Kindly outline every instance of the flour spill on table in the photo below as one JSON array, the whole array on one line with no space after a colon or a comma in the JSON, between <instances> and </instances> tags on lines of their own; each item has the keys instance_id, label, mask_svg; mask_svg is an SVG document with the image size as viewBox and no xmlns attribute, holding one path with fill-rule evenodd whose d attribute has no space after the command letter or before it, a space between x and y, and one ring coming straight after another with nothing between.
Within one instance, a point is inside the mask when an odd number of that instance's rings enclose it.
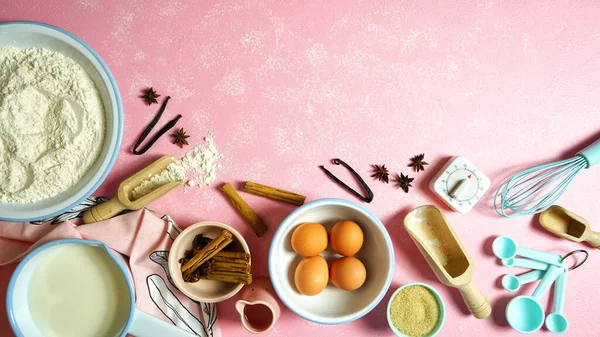
<instances>
[{"instance_id":1,"label":"flour spill on table","mask_svg":"<svg viewBox=\"0 0 600 337\"><path fill-rule=\"evenodd\" d=\"M1 47L0 52L0 201L21 203L34 202L55 196L76 185L93 165L99 156L104 142L105 130L105 115L100 95L92 79L80 65L71 59L59 53L45 49L20 49L13 47Z\"/></svg>"},{"instance_id":2,"label":"flour spill on table","mask_svg":"<svg viewBox=\"0 0 600 337\"><path fill-rule=\"evenodd\" d=\"M149 177L132 190L134 199L138 199L147 194L170 182L186 182L186 187L193 187L197 185L199 188L212 184L216 179L216 172L222 166L216 161L223 158L223 156L216 147L213 136L210 135L205 138L205 143L197 145L180 160L171 163L162 171ZM191 178L187 175L191 175Z\"/></svg>"},{"instance_id":3,"label":"flour spill on table","mask_svg":"<svg viewBox=\"0 0 600 337\"><path fill-rule=\"evenodd\" d=\"M216 180L216 170L222 166L215 161L223 158L223 155L219 153L214 142L214 136L207 136L205 139L205 143L194 147L190 152L188 152L182 160L182 165L186 170L191 171L197 183L201 186L205 186L210 184Z\"/></svg>"}]
</instances>

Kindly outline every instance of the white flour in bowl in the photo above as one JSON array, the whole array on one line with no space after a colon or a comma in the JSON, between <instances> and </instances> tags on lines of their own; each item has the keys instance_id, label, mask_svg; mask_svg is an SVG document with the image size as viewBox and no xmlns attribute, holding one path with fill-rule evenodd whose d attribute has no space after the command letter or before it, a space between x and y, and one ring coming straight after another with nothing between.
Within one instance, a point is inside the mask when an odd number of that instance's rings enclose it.
<instances>
[{"instance_id":1,"label":"white flour in bowl","mask_svg":"<svg viewBox=\"0 0 600 337\"><path fill-rule=\"evenodd\" d=\"M82 67L71 59L59 53L44 49L20 49L12 47L0 47L0 202L28 203L55 196L75 185L91 167L99 156L104 141L105 129L105 113L99 93L93 81Z\"/></svg>"}]
</instances>

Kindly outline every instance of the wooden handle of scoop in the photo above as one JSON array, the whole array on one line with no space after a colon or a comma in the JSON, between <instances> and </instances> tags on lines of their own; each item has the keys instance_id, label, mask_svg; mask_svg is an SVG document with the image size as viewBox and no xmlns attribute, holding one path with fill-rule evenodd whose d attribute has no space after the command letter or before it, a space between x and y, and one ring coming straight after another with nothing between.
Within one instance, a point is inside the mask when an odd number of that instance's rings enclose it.
<instances>
[{"instance_id":1,"label":"wooden handle of scoop","mask_svg":"<svg viewBox=\"0 0 600 337\"><path fill-rule=\"evenodd\" d=\"M102 221L111 218L126 209L126 206L121 203L118 198L114 198L95 206L87 211L83 214L83 222L87 224Z\"/></svg>"},{"instance_id":2,"label":"wooden handle of scoop","mask_svg":"<svg viewBox=\"0 0 600 337\"><path fill-rule=\"evenodd\" d=\"M600 232L592 232L586 237L585 241L587 242L594 247L600 249Z\"/></svg>"},{"instance_id":3,"label":"wooden handle of scoop","mask_svg":"<svg viewBox=\"0 0 600 337\"><path fill-rule=\"evenodd\" d=\"M471 282L470 282L465 285L459 289L464 300L468 307L471 312L476 318L481 319L488 317L491 313L491 307L487 299L479 289Z\"/></svg>"}]
</instances>

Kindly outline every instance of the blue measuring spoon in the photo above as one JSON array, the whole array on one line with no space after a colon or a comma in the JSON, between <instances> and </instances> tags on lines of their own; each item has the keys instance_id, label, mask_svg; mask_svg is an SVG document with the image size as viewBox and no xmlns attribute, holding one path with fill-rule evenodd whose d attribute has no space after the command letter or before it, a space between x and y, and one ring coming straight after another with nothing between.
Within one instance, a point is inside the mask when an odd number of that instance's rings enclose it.
<instances>
[{"instance_id":1,"label":"blue measuring spoon","mask_svg":"<svg viewBox=\"0 0 600 337\"><path fill-rule=\"evenodd\" d=\"M518 255L523 257L557 266L561 266L562 262L560 255L548 253L526 248L518 247L514 240L506 236L499 236L493 241L492 248L494 255L501 259L511 259Z\"/></svg>"},{"instance_id":2,"label":"blue measuring spoon","mask_svg":"<svg viewBox=\"0 0 600 337\"><path fill-rule=\"evenodd\" d=\"M565 267L551 265L546 272L544 276L535 290L532 296L518 296L509 301L505 313L509 325L519 332L524 333L531 333L540 329L544 322L545 316L544 310L539 302L541 298L560 274L565 272Z\"/></svg>"},{"instance_id":3,"label":"blue measuring spoon","mask_svg":"<svg viewBox=\"0 0 600 337\"><path fill-rule=\"evenodd\" d=\"M533 270L533 271L517 276L510 274L504 275L501 282L504 289L510 292L515 292L524 284L530 283L541 279L544 275L546 271L540 270Z\"/></svg>"},{"instance_id":4,"label":"blue measuring spoon","mask_svg":"<svg viewBox=\"0 0 600 337\"><path fill-rule=\"evenodd\" d=\"M554 293L553 312L546 317L545 325L548 330L554 333L559 334L565 332L568 328L568 322L565 316L562 314L564 306L564 301L566 289L567 276L568 272L565 271L563 274L559 275L555 282L554 289Z\"/></svg>"},{"instance_id":5,"label":"blue measuring spoon","mask_svg":"<svg viewBox=\"0 0 600 337\"><path fill-rule=\"evenodd\" d=\"M505 259L501 260L502 264L507 267L516 267L532 269L539 270L547 270L549 265L546 263L534 260L521 258L509 258L511 259Z\"/></svg>"}]
</instances>

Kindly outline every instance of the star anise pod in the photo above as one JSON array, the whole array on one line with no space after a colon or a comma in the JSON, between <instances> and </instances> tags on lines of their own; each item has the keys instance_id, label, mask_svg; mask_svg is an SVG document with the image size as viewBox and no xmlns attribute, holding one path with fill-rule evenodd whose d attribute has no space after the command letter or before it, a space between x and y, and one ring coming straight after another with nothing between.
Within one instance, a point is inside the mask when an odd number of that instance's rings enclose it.
<instances>
[{"instance_id":1,"label":"star anise pod","mask_svg":"<svg viewBox=\"0 0 600 337\"><path fill-rule=\"evenodd\" d=\"M152 87L151 87L143 90L143 94L144 95L140 96L143 100L144 99L148 106L154 103L158 103L157 98L161 96L155 92Z\"/></svg>"},{"instance_id":2,"label":"star anise pod","mask_svg":"<svg viewBox=\"0 0 600 337\"><path fill-rule=\"evenodd\" d=\"M389 183L389 177L388 179L389 174L389 170L384 165L378 166L380 165L373 165L374 167L374 173L370 176L386 183Z\"/></svg>"},{"instance_id":3,"label":"star anise pod","mask_svg":"<svg viewBox=\"0 0 600 337\"><path fill-rule=\"evenodd\" d=\"M403 175L401 172L400 175L396 175L396 181L399 187L407 193L409 192L409 188L412 187L411 182L415 179L413 178L409 178L408 175Z\"/></svg>"},{"instance_id":4,"label":"star anise pod","mask_svg":"<svg viewBox=\"0 0 600 337\"><path fill-rule=\"evenodd\" d=\"M187 140L186 139L190 137L185 132L183 128L181 128L178 130L173 134L171 135L174 137L173 144L178 144L182 149L184 145L189 145Z\"/></svg>"},{"instance_id":5,"label":"star anise pod","mask_svg":"<svg viewBox=\"0 0 600 337\"><path fill-rule=\"evenodd\" d=\"M424 161L424 154L420 154L415 156L410 159L411 161L411 163L407 166L412 167L413 167L416 172L423 171L425 170L424 165L429 165L428 163Z\"/></svg>"}]
</instances>

